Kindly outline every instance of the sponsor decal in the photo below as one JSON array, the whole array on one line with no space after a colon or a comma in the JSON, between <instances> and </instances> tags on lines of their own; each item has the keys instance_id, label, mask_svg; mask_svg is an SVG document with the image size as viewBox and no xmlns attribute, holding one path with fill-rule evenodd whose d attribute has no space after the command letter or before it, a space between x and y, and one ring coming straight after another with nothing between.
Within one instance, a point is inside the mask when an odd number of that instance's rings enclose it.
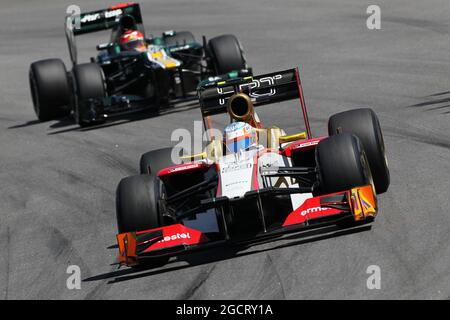
<instances>
[{"instance_id":1,"label":"sponsor decal","mask_svg":"<svg viewBox=\"0 0 450 320\"><path fill-rule=\"evenodd\" d=\"M239 181L235 181L225 184L225 187L228 188L232 186L241 185L248 185L248 181L246 180L243 180Z\"/></svg>"},{"instance_id":2,"label":"sponsor decal","mask_svg":"<svg viewBox=\"0 0 450 320\"><path fill-rule=\"evenodd\" d=\"M272 96L276 94L276 89L274 88L270 88L269 92L261 93L257 93L251 90L260 88L262 84L266 83L270 86L274 85L276 81L282 78L282 75L278 74L270 77L265 77L258 80L259 79L253 79L253 81L249 83L239 85L239 91L243 91L243 88L248 87L249 89L249 96L252 98L256 98L266 96Z\"/></svg>"},{"instance_id":3,"label":"sponsor decal","mask_svg":"<svg viewBox=\"0 0 450 320\"><path fill-rule=\"evenodd\" d=\"M237 171L241 170L253 168L251 163L246 163L242 164L232 163L234 164L230 164L221 168L221 173L225 173Z\"/></svg>"},{"instance_id":4,"label":"sponsor decal","mask_svg":"<svg viewBox=\"0 0 450 320\"><path fill-rule=\"evenodd\" d=\"M189 232L185 233L179 233L171 235L166 236L161 240L157 242L159 243L173 241L179 239L191 239L191 236Z\"/></svg>"},{"instance_id":5,"label":"sponsor decal","mask_svg":"<svg viewBox=\"0 0 450 320\"><path fill-rule=\"evenodd\" d=\"M303 143L302 143L298 145L297 145L293 148L296 149L308 147L310 146L317 145L319 141L311 141Z\"/></svg>"},{"instance_id":6,"label":"sponsor decal","mask_svg":"<svg viewBox=\"0 0 450 320\"><path fill-rule=\"evenodd\" d=\"M262 92L258 90L262 85L263 87L266 82L269 86L273 86L277 80L282 79L281 73L276 75L259 79L254 79L250 82L239 85L238 91L241 92L247 87L248 89L248 93L249 97L254 99L266 96L272 96L276 94L276 89L272 87L266 92ZM223 87L216 87L218 95L227 95L234 94L234 89L231 87L226 87L232 89L225 92ZM225 105L227 98L219 98L219 105Z\"/></svg>"},{"instance_id":7,"label":"sponsor decal","mask_svg":"<svg viewBox=\"0 0 450 320\"><path fill-rule=\"evenodd\" d=\"M225 128L225 132L229 134L230 134L235 131L242 129L244 129L246 127L246 123L244 122L232 122Z\"/></svg>"},{"instance_id":8,"label":"sponsor decal","mask_svg":"<svg viewBox=\"0 0 450 320\"><path fill-rule=\"evenodd\" d=\"M176 167L168 170L169 174L170 173L186 170L197 168L200 166L197 164L190 164L192 165L182 166Z\"/></svg>"},{"instance_id":9,"label":"sponsor decal","mask_svg":"<svg viewBox=\"0 0 450 320\"><path fill-rule=\"evenodd\" d=\"M308 199L304 201L302 205L290 213L283 224L285 226L304 223L308 220L312 220L321 218L341 213L341 211L337 209L328 207L322 207L320 204L320 197L314 197Z\"/></svg>"},{"instance_id":10,"label":"sponsor decal","mask_svg":"<svg viewBox=\"0 0 450 320\"><path fill-rule=\"evenodd\" d=\"M116 9L118 10L106 11L105 13L105 17L108 18L116 17L122 15L122 9Z\"/></svg>"},{"instance_id":11,"label":"sponsor decal","mask_svg":"<svg viewBox=\"0 0 450 320\"><path fill-rule=\"evenodd\" d=\"M96 21L96 20L100 19L100 13L95 13L97 14L87 14L84 16L83 17L80 21L83 23Z\"/></svg>"},{"instance_id":12,"label":"sponsor decal","mask_svg":"<svg viewBox=\"0 0 450 320\"><path fill-rule=\"evenodd\" d=\"M332 209L327 207L323 207L317 206L319 207L314 207L308 208L305 210L303 210L300 212L301 216L305 216L311 213L316 213Z\"/></svg>"},{"instance_id":13,"label":"sponsor decal","mask_svg":"<svg viewBox=\"0 0 450 320\"><path fill-rule=\"evenodd\" d=\"M144 252L148 252L153 250L160 249L177 246L178 245L193 245L209 241L208 239L201 231L181 225L182 224L176 224L168 226L162 228L163 234L163 238L149 246Z\"/></svg>"},{"instance_id":14,"label":"sponsor decal","mask_svg":"<svg viewBox=\"0 0 450 320\"><path fill-rule=\"evenodd\" d=\"M84 15L80 21L83 23L92 22L96 21L100 19L101 19L101 13L95 13L91 14L88 14ZM104 13L104 17L107 19L113 18L118 16L122 15L123 12L122 9L115 9L117 10L105 11Z\"/></svg>"}]
</instances>

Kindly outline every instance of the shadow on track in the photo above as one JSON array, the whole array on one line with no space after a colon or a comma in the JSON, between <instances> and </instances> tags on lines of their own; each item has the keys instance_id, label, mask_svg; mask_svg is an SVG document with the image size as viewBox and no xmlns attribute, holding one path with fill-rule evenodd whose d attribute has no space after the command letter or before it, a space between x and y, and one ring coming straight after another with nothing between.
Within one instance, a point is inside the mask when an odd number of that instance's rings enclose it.
<instances>
[{"instance_id":1,"label":"shadow on track","mask_svg":"<svg viewBox=\"0 0 450 320\"><path fill-rule=\"evenodd\" d=\"M371 229L371 225L365 225L352 228L345 229L335 226L330 226L316 230L312 230L276 238L269 239L257 242L256 245L261 245L267 243L274 243L278 241L291 241L287 243L263 249L256 249L244 252L240 252L252 248L248 245L242 245L230 247L221 247L219 250L215 249L210 249L203 251L188 253L179 256L168 263L168 267L148 269L142 268L136 268L118 269L118 270L83 279L84 282L108 280L107 284L112 284L125 281L152 276L160 274L168 273L187 268L241 257L275 250L288 247L305 244L337 237L368 231ZM184 262L187 264L169 266L179 262ZM107 248L114 248L114 245Z\"/></svg>"},{"instance_id":2,"label":"shadow on track","mask_svg":"<svg viewBox=\"0 0 450 320\"><path fill-rule=\"evenodd\" d=\"M138 112L112 118L105 123L94 125L87 127L80 127L74 123L73 119L67 117L56 119L56 122L49 125L49 129L55 129L66 128L60 130L48 132L47 135L54 135L69 132L83 132L105 128L154 118L175 113L183 112L198 108L198 101L194 101L180 106L176 105L172 105L168 108L162 110L158 113L152 112L151 110ZM31 120L33 121L28 121L22 124L14 125L7 128L9 129L17 129L35 125L42 123L38 120Z\"/></svg>"},{"instance_id":3,"label":"shadow on track","mask_svg":"<svg viewBox=\"0 0 450 320\"><path fill-rule=\"evenodd\" d=\"M28 121L22 124L14 125L7 128L9 129L15 129L27 127L39 124L42 123L38 120L31 120L33 121Z\"/></svg>"},{"instance_id":4,"label":"shadow on track","mask_svg":"<svg viewBox=\"0 0 450 320\"><path fill-rule=\"evenodd\" d=\"M407 107L412 108L426 108L425 111L432 111L444 109L444 112L440 113L442 114L448 114L450 113L450 91L443 91L445 92L440 92L429 95L423 98L427 99L427 101L426 101L412 105L407 106ZM436 97L441 97L437 100ZM449 95L449 96L445 97L443 97L447 95Z\"/></svg>"}]
</instances>

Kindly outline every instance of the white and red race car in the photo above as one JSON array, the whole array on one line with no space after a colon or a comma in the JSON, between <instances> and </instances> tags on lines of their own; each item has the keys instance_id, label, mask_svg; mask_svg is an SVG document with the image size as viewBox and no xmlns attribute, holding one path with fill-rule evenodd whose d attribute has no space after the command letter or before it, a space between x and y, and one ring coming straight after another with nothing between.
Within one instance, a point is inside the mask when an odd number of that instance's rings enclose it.
<instances>
[{"instance_id":1,"label":"white and red race car","mask_svg":"<svg viewBox=\"0 0 450 320\"><path fill-rule=\"evenodd\" d=\"M209 140L203 153L177 157L171 148L155 150L141 155L141 174L122 179L118 186L116 198L118 231L119 261L121 265L135 266L145 262L166 263L171 256L216 246L249 243L294 232L334 225L344 228L373 221L377 213L377 194L387 191L390 180L383 139L378 118L370 108L363 108L342 112L330 117L328 125L329 137L312 137L301 85L298 68L253 77L238 78L217 82L206 82L200 85L198 91L203 121ZM281 128L263 126L255 110L268 103L299 99L304 122L304 131L287 135ZM230 125L236 129L245 129L242 137L232 137L242 148L229 149L229 137L220 137L221 127Z\"/></svg>"}]
</instances>

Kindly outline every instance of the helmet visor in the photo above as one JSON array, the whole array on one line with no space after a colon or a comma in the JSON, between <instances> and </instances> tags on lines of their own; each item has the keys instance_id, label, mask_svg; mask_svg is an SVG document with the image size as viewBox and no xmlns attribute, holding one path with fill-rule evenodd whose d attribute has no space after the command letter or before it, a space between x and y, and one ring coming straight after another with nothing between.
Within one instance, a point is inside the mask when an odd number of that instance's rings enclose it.
<instances>
[{"instance_id":1,"label":"helmet visor","mask_svg":"<svg viewBox=\"0 0 450 320\"><path fill-rule=\"evenodd\" d=\"M252 138L250 137L244 137L240 139L231 139L226 141L226 146L228 151L231 152L235 153L241 150L245 150L249 149L252 145Z\"/></svg>"},{"instance_id":2,"label":"helmet visor","mask_svg":"<svg viewBox=\"0 0 450 320\"><path fill-rule=\"evenodd\" d=\"M145 45L144 41L140 40L136 40L132 41L129 41L125 43L122 43L121 45L124 50L131 50L144 51L145 49Z\"/></svg>"}]
</instances>

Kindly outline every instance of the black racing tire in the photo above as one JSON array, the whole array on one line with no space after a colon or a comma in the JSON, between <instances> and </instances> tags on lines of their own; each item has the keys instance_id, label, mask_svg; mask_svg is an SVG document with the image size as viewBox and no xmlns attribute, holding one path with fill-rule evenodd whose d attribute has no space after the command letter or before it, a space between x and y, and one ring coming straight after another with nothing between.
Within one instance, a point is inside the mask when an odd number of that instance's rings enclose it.
<instances>
[{"instance_id":1,"label":"black racing tire","mask_svg":"<svg viewBox=\"0 0 450 320\"><path fill-rule=\"evenodd\" d=\"M342 133L351 133L358 136L362 144L368 160L373 177L376 192L380 194L387 191L390 183L390 174L387 161L383 136L378 117L372 109L368 108L360 108L339 113L330 117L328 124L328 131L330 136Z\"/></svg>"},{"instance_id":2,"label":"black racing tire","mask_svg":"<svg viewBox=\"0 0 450 320\"><path fill-rule=\"evenodd\" d=\"M83 119L84 110L84 102L89 99L106 97L106 91L103 71L99 65L95 63L85 63L81 64L75 65L72 71L73 81L74 82L75 102L74 110L76 122L81 126L85 126L90 124Z\"/></svg>"},{"instance_id":3,"label":"black racing tire","mask_svg":"<svg viewBox=\"0 0 450 320\"><path fill-rule=\"evenodd\" d=\"M235 36L230 34L226 34L228 35L223 35L210 39L208 43L208 47L210 52L214 68L217 75L222 75L234 71L238 71L247 68L245 58L243 54L243 51L239 42Z\"/></svg>"},{"instance_id":4,"label":"black racing tire","mask_svg":"<svg viewBox=\"0 0 450 320\"><path fill-rule=\"evenodd\" d=\"M181 45L189 44L195 42L196 42L194 35L191 32L187 31L178 31L180 32L175 32L175 34L173 35L169 35L163 36L164 41L166 46L170 46Z\"/></svg>"},{"instance_id":5,"label":"black racing tire","mask_svg":"<svg viewBox=\"0 0 450 320\"><path fill-rule=\"evenodd\" d=\"M29 80L32 99L35 112L40 121L46 121L55 119L69 114L70 97L71 91L66 68L62 60L58 59L48 59L35 62L31 64L29 72Z\"/></svg>"},{"instance_id":6,"label":"black racing tire","mask_svg":"<svg viewBox=\"0 0 450 320\"><path fill-rule=\"evenodd\" d=\"M116 212L118 231L120 233L142 231L157 228L163 225L161 215L158 208L159 188L159 180L153 175L137 175L123 178L117 187L116 196ZM136 268L158 267L167 263L170 258L166 255L161 257L150 258L138 261L139 263Z\"/></svg>"},{"instance_id":7,"label":"black racing tire","mask_svg":"<svg viewBox=\"0 0 450 320\"><path fill-rule=\"evenodd\" d=\"M172 158L172 152L173 148L164 148L150 151L142 155L140 159L140 174L146 174L157 175L160 170L174 165Z\"/></svg>"},{"instance_id":8,"label":"black racing tire","mask_svg":"<svg viewBox=\"0 0 450 320\"><path fill-rule=\"evenodd\" d=\"M370 169L362 144L357 136L347 133L337 135L328 137L320 141L316 149L316 161L318 169L319 179L319 187L320 193L325 194L348 190L355 187L372 184L372 179Z\"/></svg>"},{"instance_id":9,"label":"black racing tire","mask_svg":"<svg viewBox=\"0 0 450 320\"><path fill-rule=\"evenodd\" d=\"M152 175L137 175L127 177L121 180L117 188L116 197L116 210L118 233L141 231L161 227L161 220L158 209L158 203L159 191L157 178Z\"/></svg>"}]
</instances>

